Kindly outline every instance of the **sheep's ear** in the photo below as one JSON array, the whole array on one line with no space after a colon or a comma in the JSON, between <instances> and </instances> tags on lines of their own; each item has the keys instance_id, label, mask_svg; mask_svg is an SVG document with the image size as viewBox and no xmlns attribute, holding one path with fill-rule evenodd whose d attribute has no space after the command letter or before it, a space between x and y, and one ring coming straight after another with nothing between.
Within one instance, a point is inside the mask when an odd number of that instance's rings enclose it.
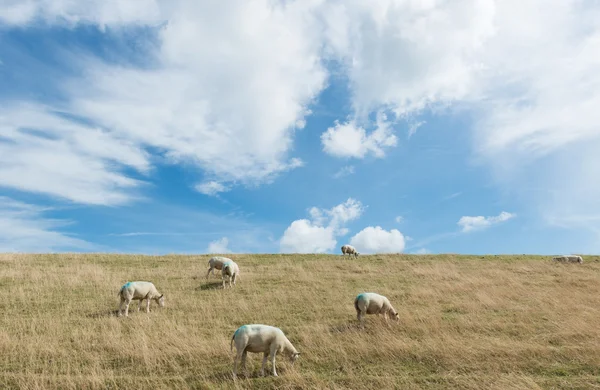
<instances>
[{"instance_id":1,"label":"sheep's ear","mask_svg":"<svg viewBox=\"0 0 600 390\"><path fill-rule=\"evenodd\" d=\"M164 297L164 294L160 294L162 295L158 298L160 299Z\"/></svg>"}]
</instances>

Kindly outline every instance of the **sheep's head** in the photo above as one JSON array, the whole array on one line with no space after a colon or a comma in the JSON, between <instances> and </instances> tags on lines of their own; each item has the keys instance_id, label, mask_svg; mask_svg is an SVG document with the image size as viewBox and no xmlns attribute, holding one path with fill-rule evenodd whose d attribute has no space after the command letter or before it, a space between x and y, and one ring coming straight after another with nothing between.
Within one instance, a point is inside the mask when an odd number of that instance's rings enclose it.
<instances>
[{"instance_id":1,"label":"sheep's head","mask_svg":"<svg viewBox=\"0 0 600 390\"><path fill-rule=\"evenodd\" d=\"M163 293L157 300L157 304L158 303L160 307L164 307L165 303L165 298Z\"/></svg>"},{"instance_id":2,"label":"sheep's head","mask_svg":"<svg viewBox=\"0 0 600 390\"><path fill-rule=\"evenodd\" d=\"M298 358L300 354L300 352L295 352L290 355L290 360L292 364L293 365Z\"/></svg>"},{"instance_id":3,"label":"sheep's head","mask_svg":"<svg viewBox=\"0 0 600 390\"><path fill-rule=\"evenodd\" d=\"M399 321L399 313L392 310L391 314L391 318L396 321Z\"/></svg>"}]
</instances>

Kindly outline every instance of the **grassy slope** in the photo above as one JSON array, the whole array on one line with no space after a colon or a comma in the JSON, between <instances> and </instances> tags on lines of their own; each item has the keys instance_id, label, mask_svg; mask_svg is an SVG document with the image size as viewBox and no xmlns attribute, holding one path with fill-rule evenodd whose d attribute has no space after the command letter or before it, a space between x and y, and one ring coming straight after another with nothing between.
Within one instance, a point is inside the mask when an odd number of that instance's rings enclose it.
<instances>
[{"instance_id":1,"label":"grassy slope","mask_svg":"<svg viewBox=\"0 0 600 390\"><path fill-rule=\"evenodd\" d=\"M584 265L552 263L548 257L522 256L366 256L350 260L338 256L310 255L231 255L241 267L241 279L234 290L215 289L219 279L204 280L208 256L168 256L64 255L0 255L0 388L235 388L231 379L233 355L228 351L232 332L244 323L264 323L281 327L302 355L293 369L283 358L278 359L279 377L257 378L262 355L248 354L249 378L238 379L238 388L336 388L371 389L395 388L473 389L600 388L600 264L598 258L586 257ZM153 301L150 314L132 312L129 319L115 317L118 289L127 280L151 280L166 297L166 307L160 310ZM357 329L352 299L361 291L374 291L388 296L400 315L400 322L389 328L374 316L369 316L364 332Z\"/></svg>"}]
</instances>

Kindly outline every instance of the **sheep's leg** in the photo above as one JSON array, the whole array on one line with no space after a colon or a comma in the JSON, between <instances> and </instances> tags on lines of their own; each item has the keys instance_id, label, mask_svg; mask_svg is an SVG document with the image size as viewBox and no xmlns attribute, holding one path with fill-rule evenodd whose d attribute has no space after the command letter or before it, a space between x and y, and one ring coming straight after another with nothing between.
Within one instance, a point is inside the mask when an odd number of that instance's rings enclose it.
<instances>
[{"instance_id":1,"label":"sheep's leg","mask_svg":"<svg viewBox=\"0 0 600 390\"><path fill-rule=\"evenodd\" d=\"M245 375L247 376L247 369L246 364L247 352L245 349L244 351L241 358L241 365Z\"/></svg>"},{"instance_id":2,"label":"sheep's leg","mask_svg":"<svg viewBox=\"0 0 600 390\"><path fill-rule=\"evenodd\" d=\"M151 301L150 303L151 300L148 298L146 298L147 303L146 306L146 313L149 313L150 309L150 305Z\"/></svg>"},{"instance_id":3,"label":"sheep's leg","mask_svg":"<svg viewBox=\"0 0 600 390\"><path fill-rule=\"evenodd\" d=\"M233 284L235 287L237 276L237 274L234 274L233 277Z\"/></svg>"},{"instance_id":4,"label":"sheep's leg","mask_svg":"<svg viewBox=\"0 0 600 390\"><path fill-rule=\"evenodd\" d=\"M363 329L364 329L364 313L362 311L358 311L357 318L359 322L360 327Z\"/></svg>"},{"instance_id":5,"label":"sheep's leg","mask_svg":"<svg viewBox=\"0 0 600 390\"><path fill-rule=\"evenodd\" d=\"M263 376L264 376L264 371L266 363L269 354L268 350L267 352L264 352L264 356L263 358L261 370L260 375Z\"/></svg>"},{"instance_id":6,"label":"sheep's leg","mask_svg":"<svg viewBox=\"0 0 600 390\"><path fill-rule=\"evenodd\" d=\"M139 313L141 306L141 305L143 301L143 299L142 299L138 301L138 305L137 310Z\"/></svg>"},{"instance_id":7,"label":"sheep's leg","mask_svg":"<svg viewBox=\"0 0 600 390\"><path fill-rule=\"evenodd\" d=\"M130 299L127 299L125 305L125 316L128 317L129 306L131 301Z\"/></svg>"},{"instance_id":8,"label":"sheep's leg","mask_svg":"<svg viewBox=\"0 0 600 390\"><path fill-rule=\"evenodd\" d=\"M241 358L241 356L242 354L238 351L234 360L233 377L235 380L237 376L237 368L238 362Z\"/></svg>"},{"instance_id":9,"label":"sheep's leg","mask_svg":"<svg viewBox=\"0 0 600 390\"><path fill-rule=\"evenodd\" d=\"M122 309L123 303L124 301L122 297L120 297L120 302L118 308L118 315L119 317L122 316Z\"/></svg>"},{"instance_id":10,"label":"sheep's leg","mask_svg":"<svg viewBox=\"0 0 600 390\"><path fill-rule=\"evenodd\" d=\"M206 276L206 278L207 280L210 274L212 270L213 272L213 268L209 268ZM214 276L214 271L213 274Z\"/></svg>"},{"instance_id":11,"label":"sheep's leg","mask_svg":"<svg viewBox=\"0 0 600 390\"><path fill-rule=\"evenodd\" d=\"M273 376L278 376L276 370L276 353L277 351L272 348L271 353L271 358L272 370Z\"/></svg>"}]
</instances>

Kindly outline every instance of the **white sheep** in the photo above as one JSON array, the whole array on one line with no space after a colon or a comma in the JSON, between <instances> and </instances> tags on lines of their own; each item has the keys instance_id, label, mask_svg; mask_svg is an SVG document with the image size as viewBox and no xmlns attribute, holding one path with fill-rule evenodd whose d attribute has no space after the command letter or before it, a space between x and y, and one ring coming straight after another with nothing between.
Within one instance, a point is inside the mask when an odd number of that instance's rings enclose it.
<instances>
[{"instance_id":1,"label":"white sheep","mask_svg":"<svg viewBox=\"0 0 600 390\"><path fill-rule=\"evenodd\" d=\"M374 293L370 293L362 293L357 296L354 301L354 305L357 313L357 319L364 328L364 318L365 314L376 314L378 315L383 314L387 324L388 320L388 315L396 321L400 320L397 312L393 307L387 297Z\"/></svg>"},{"instance_id":2,"label":"white sheep","mask_svg":"<svg viewBox=\"0 0 600 390\"><path fill-rule=\"evenodd\" d=\"M144 281L126 282L121 288L118 294L120 297L120 301L118 313L118 317L122 315L122 307L125 302L125 316L128 317L128 311L131 300L139 300L138 307L139 312L143 299L147 299L146 309L146 313L148 313L150 309L150 300L155 300L160 307L164 307L164 300L165 302L164 294L160 294L153 283Z\"/></svg>"},{"instance_id":3,"label":"white sheep","mask_svg":"<svg viewBox=\"0 0 600 390\"><path fill-rule=\"evenodd\" d=\"M233 378L236 379L238 362L241 358L242 367L246 372L246 358L247 352L260 353L264 353L260 375L264 376L265 365L268 357L271 356L272 371L273 375L277 377L275 362L276 354L279 353L288 355L293 365L300 354L294 347L280 328L259 324L251 324L249 325L243 325L236 330L232 337L230 347L233 351L233 343L235 343L237 353L234 361L233 374Z\"/></svg>"},{"instance_id":4,"label":"white sheep","mask_svg":"<svg viewBox=\"0 0 600 390\"><path fill-rule=\"evenodd\" d=\"M359 253L353 246L346 244L341 247L341 250L344 257L347 253L349 256L354 255L356 259L357 256L358 258Z\"/></svg>"},{"instance_id":5,"label":"white sheep","mask_svg":"<svg viewBox=\"0 0 600 390\"><path fill-rule=\"evenodd\" d=\"M230 260L224 263L222 267L222 282L223 288L225 288L226 280L228 280L230 289L232 286L232 280L235 287L236 281L239 277L239 267L234 261Z\"/></svg>"},{"instance_id":6,"label":"white sheep","mask_svg":"<svg viewBox=\"0 0 600 390\"><path fill-rule=\"evenodd\" d=\"M560 256L557 256L553 258L553 261L564 262L572 262L583 263L583 260L581 256L575 255L564 255Z\"/></svg>"},{"instance_id":7,"label":"white sheep","mask_svg":"<svg viewBox=\"0 0 600 390\"><path fill-rule=\"evenodd\" d=\"M228 261L232 261L231 259L224 257L219 256L215 256L211 258L210 258L208 262L209 268L206 277L207 279L212 270L213 275L214 277L214 269L221 270L224 263Z\"/></svg>"}]
</instances>

